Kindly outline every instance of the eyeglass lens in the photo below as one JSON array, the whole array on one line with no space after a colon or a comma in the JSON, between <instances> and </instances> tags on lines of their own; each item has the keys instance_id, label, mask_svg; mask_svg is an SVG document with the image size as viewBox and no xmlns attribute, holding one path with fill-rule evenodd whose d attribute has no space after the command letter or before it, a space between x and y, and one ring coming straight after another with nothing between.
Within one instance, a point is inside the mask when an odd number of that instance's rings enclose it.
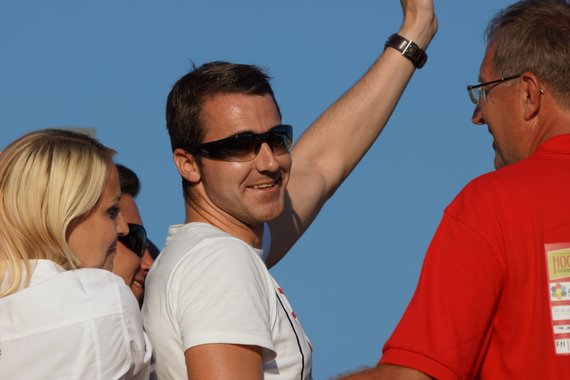
<instances>
[{"instance_id":1,"label":"eyeglass lens","mask_svg":"<svg viewBox=\"0 0 570 380\"><path fill-rule=\"evenodd\" d=\"M510 76L505 77L495 80L478 84L479 85L468 85L467 88L470 99L476 106L481 99L486 100L487 92L491 90L490 85L499 85L503 83L520 77L522 75L521 74Z\"/></svg>"}]
</instances>

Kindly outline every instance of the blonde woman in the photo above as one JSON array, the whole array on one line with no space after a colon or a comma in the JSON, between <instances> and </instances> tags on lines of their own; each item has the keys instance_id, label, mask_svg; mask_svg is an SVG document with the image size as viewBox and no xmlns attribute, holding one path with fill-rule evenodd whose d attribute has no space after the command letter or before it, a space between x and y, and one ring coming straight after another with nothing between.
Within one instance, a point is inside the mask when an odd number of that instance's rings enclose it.
<instances>
[{"instance_id":1,"label":"blonde woman","mask_svg":"<svg viewBox=\"0 0 570 380\"><path fill-rule=\"evenodd\" d=\"M137 302L122 279L101 268L109 266L115 254L118 236L129 232L119 208L121 194L116 167L112 161L113 151L87 136L69 131L50 129L27 134L6 147L0 157L0 377L11 379L148 379L151 350L143 331Z\"/></svg>"}]
</instances>

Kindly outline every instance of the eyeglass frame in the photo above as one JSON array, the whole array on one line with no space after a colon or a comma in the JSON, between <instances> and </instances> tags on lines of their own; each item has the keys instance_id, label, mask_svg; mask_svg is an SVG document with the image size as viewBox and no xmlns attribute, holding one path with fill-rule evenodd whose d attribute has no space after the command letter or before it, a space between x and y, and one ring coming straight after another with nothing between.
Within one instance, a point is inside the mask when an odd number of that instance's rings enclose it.
<instances>
[{"instance_id":1,"label":"eyeglass frame","mask_svg":"<svg viewBox=\"0 0 570 380\"><path fill-rule=\"evenodd\" d=\"M129 228L129 234L121 236L120 234L118 237L118 241L124 245L128 249L134 253L139 257L142 258L144 254L147 249L147 241L148 241L146 229L142 225L134 223L127 223ZM133 246L128 239L132 239L131 235L135 230L142 231L143 233L144 240L139 248L139 251L135 250Z\"/></svg>"},{"instance_id":2,"label":"eyeglass frame","mask_svg":"<svg viewBox=\"0 0 570 380\"><path fill-rule=\"evenodd\" d=\"M467 85L467 89L470 99L473 104L478 105L481 99L487 100L487 94L492 88L486 89L477 90L478 96L474 90L476 90L486 86L495 85L494 87L507 81L519 78L522 74L517 75L509 76L505 77L495 80L478 84L479 85Z\"/></svg>"},{"instance_id":3,"label":"eyeglass frame","mask_svg":"<svg viewBox=\"0 0 570 380\"><path fill-rule=\"evenodd\" d=\"M280 124L273 127L266 132L262 133L256 133L249 131L237 133L218 140L197 144L183 148L183 149L192 154L193 154L215 160L234 162L245 162L252 161L258 154L262 144L267 142L273 152L274 151L269 143L269 139L272 134L279 134L287 136L286 148L286 152L280 153L278 155L289 153L293 140L293 126L286 124ZM246 159L238 159L229 155L224 157L217 157L208 150L209 146L213 148L213 150L218 149L223 153L223 144L228 142L231 140L244 135L252 136L257 141L253 152L256 154Z\"/></svg>"}]
</instances>

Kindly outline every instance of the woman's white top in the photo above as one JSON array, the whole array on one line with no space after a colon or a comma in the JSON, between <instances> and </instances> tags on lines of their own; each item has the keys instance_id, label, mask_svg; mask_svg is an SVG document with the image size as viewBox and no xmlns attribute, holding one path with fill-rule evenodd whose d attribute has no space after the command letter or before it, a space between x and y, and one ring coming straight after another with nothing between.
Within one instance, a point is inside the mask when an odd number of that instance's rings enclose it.
<instances>
[{"instance_id":1,"label":"woman's white top","mask_svg":"<svg viewBox=\"0 0 570 380\"><path fill-rule=\"evenodd\" d=\"M47 260L31 260L32 275L30 285L10 295L0 298L0 379L40 379L148 379L152 348L143 330L138 304L131 291L120 277L101 269L82 269L66 271L54 262Z\"/></svg>"}]
</instances>

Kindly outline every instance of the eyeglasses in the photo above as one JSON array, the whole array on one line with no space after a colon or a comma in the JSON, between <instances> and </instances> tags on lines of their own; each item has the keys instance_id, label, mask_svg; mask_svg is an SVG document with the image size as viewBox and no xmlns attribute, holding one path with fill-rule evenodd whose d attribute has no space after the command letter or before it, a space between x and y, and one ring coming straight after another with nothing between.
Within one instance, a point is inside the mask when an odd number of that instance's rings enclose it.
<instances>
[{"instance_id":1,"label":"eyeglasses","mask_svg":"<svg viewBox=\"0 0 570 380\"><path fill-rule=\"evenodd\" d=\"M216 160L239 162L243 162L253 160L257 155L263 143L267 143L272 151L274 155L282 155L288 153L293 139L292 125L279 125L274 127L267 132L258 134L250 132L239 133L220 140L204 143L193 146L186 149L188 152L198 154L204 157Z\"/></svg>"},{"instance_id":2,"label":"eyeglasses","mask_svg":"<svg viewBox=\"0 0 570 380\"><path fill-rule=\"evenodd\" d=\"M468 85L467 89L471 102L477 105L481 99L486 100L487 98L487 94L491 89L491 88L503 83L503 82L519 78L521 74L517 75L506 77L500 79L487 82L476 85ZM495 86L488 87L492 85Z\"/></svg>"},{"instance_id":3,"label":"eyeglasses","mask_svg":"<svg viewBox=\"0 0 570 380\"><path fill-rule=\"evenodd\" d=\"M127 235L118 237L118 241L125 245L128 249L134 252L137 256L142 257L147 247L147 240L146 231L144 227L138 224L128 223L129 231Z\"/></svg>"}]
</instances>

